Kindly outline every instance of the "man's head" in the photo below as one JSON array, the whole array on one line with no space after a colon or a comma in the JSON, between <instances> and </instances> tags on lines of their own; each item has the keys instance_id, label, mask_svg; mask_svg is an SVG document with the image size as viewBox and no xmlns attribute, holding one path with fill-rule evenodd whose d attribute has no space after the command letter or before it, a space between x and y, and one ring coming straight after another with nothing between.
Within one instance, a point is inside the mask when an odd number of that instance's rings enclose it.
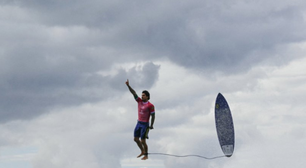
<instances>
[{"instance_id":1,"label":"man's head","mask_svg":"<svg viewBox=\"0 0 306 168\"><path fill-rule=\"evenodd\" d=\"M150 93L146 90L145 89L142 93L142 100L145 102L149 100L150 98Z\"/></svg>"}]
</instances>

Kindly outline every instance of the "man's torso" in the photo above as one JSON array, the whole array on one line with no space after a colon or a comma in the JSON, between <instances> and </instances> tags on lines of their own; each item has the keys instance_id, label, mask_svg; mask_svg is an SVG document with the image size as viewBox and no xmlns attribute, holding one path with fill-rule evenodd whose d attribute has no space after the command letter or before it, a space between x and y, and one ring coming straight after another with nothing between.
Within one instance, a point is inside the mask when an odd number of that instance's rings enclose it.
<instances>
[{"instance_id":1,"label":"man's torso","mask_svg":"<svg viewBox=\"0 0 306 168\"><path fill-rule=\"evenodd\" d=\"M138 103L138 121L145 122L149 122L150 115L154 113L155 113L154 105L148 101L149 102L143 102L139 96L136 100Z\"/></svg>"}]
</instances>

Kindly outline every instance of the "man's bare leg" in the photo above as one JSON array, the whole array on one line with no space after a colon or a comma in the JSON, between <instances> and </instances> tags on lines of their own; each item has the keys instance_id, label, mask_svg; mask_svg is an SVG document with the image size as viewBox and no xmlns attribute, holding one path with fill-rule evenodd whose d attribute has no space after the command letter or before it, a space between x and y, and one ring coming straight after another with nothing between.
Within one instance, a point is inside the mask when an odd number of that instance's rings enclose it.
<instances>
[{"instance_id":1,"label":"man's bare leg","mask_svg":"<svg viewBox=\"0 0 306 168\"><path fill-rule=\"evenodd\" d=\"M139 139L139 137L134 137L134 140L138 146L141 151L141 154L136 157L138 158L144 155L145 154L144 149L142 143Z\"/></svg>"},{"instance_id":2,"label":"man's bare leg","mask_svg":"<svg viewBox=\"0 0 306 168\"><path fill-rule=\"evenodd\" d=\"M148 158L148 147L146 143L146 139L141 139L141 142L143 146L144 151L143 149L144 153L144 157L140 160L147 160Z\"/></svg>"}]
</instances>

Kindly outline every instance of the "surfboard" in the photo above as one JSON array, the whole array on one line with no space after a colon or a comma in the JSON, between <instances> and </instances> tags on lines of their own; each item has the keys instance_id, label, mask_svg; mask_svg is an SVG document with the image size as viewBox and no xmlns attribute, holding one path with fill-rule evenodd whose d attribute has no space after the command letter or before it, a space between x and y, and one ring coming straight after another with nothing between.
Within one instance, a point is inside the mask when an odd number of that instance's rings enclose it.
<instances>
[{"instance_id":1,"label":"surfboard","mask_svg":"<svg viewBox=\"0 0 306 168\"><path fill-rule=\"evenodd\" d=\"M230 157L231 157L234 151L235 142L235 138L233 121L230 109L228 104L226 100L223 95L220 92L217 96L215 104L215 121L217 133L220 145L223 152L225 156Z\"/></svg>"}]
</instances>

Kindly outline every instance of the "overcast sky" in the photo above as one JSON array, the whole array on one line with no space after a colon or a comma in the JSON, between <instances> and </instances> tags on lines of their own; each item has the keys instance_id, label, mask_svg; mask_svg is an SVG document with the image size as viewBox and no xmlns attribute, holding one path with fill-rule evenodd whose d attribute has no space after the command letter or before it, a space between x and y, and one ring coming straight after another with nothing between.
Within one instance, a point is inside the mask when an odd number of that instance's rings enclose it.
<instances>
[{"instance_id":1,"label":"overcast sky","mask_svg":"<svg viewBox=\"0 0 306 168\"><path fill-rule=\"evenodd\" d=\"M301 167L306 165L305 155L306 137L306 86L306 2L302 0L247 0L243 1L233 0L220 1L208 0L185 1L181 0L136 0L132 1L110 0L0 0L0 168L141 168L183 168L190 167L213 168L233 167L238 168L276 168ZM219 91L227 98L233 116L236 138L234 155L230 158L222 158L214 160L205 160L197 158L175 158L163 156L149 155L149 160L141 161L135 158L140 152L133 139L133 132L137 119L137 105L125 84L126 78L139 95L145 89L151 92L151 101L156 107L156 121L148 139L149 152L171 153L179 155L196 154L208 157L223 155L216 133L214 118L214 102Z\"/></svg>"}]
</instances>

